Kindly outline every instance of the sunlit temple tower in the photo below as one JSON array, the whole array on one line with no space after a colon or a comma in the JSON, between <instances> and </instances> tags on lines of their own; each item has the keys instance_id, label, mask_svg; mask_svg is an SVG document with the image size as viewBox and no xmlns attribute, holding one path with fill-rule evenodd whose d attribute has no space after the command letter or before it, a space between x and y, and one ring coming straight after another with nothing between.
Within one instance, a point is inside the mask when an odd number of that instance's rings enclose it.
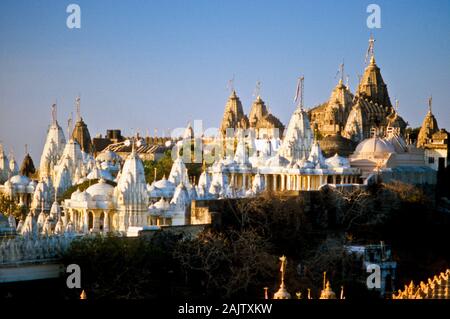
<instances>
[{"instance_id":1,"label":"sunlit temple tower","mask_svg":"<svg viewBox=\"0 0 450 319\"><path fill-rule=\"evenodd\" d=\"M333 90L329 99L327 102L313 109L309 113L313 130L319 132L324 137L337 134L343 131L347 118L353 106L354 95L350 91L348 85L343 85L344 71L344 65L343 62L340 66L340 71L341 77L337 85Z\"/></svg>"},{"instance_id":2,"label":"sunlit temple tower","mask_svg":"<svg viewBox=\"0 0 450 319\"><path fill-rule=\"evenodd\" d=\"M257 139L270 138L268 139L276 138L280 138L283 136L284 126L279 119L270 113L265 103L261 98L260 93L260 82L257 83L256 92L257 96L251 107L251 109L248 117L249 119L249 127L255 131L255 136Z\"/></svg>"},{"instance_id":3,"label":"sunlit temple tower","mask_svg":"<svg viewBox=\"0 0 450 319\"><path fill-rule=\"evenodd\" d=\"M311 147L313 143L313 134L309 120L308 115L303 108L303 83L304 79L302 76L299 80L297 92L299 92L295 100L299 98L299 102L288 124L285 136L279 149L278 154L292 163L308 158L310 153Z\"/></svg>"},{"instance_id":4,"label":"sunlit temple tower","mask_svg":"<svg viewBox=\"0 0 450 319\"><path fill-rule=\"evenodd\" d=\"M64 136L63 129L59 125L57 119L57 108L56 104L52 104L52 121L49 127L46 140L41 157L40 164L40 177L53 176L53 171L54 167L58 162L63 152L65 145L66 141Z\"/></svg>"},{"instance_id":5,"label":"sunlit temple tower","mask_svg":"<svg viewBox=\"0 0 450 319\"><path fill-rule=\"evenodd\" d=\"M223 137L226 137L226 133L228 128L237 129L249 129L249 121L243 110L242 104L234 89L233 89L231 94L226 104L222 122L220 127L220 131Z\"/></svg>"},{"instance_id":6,"label":"sunlit temple tower","mask_svg":"<svg viewBox=\"0 0 450 319\"><path fill-rule=\"evenodd\" d=\"M25 152L26 154L22 163L19 171L20 175L25 176L29 178L36 172L35 168L34 163L28 151L27 146Z\"/></svg>"},{"instance_id":7,"label":"sunlit temple tower","mask_svg":"<svg viewBox=\"0 0 450 319\"><path fill-rule=\"evenodd\" d=\"M11 199L15 201L20 207L24 207L29 208L31 203L32 199L36 186L36 182L32 180L32 176L35 172L34 162L26 149L26 154L22 163L19 170L13 175L7 180L3 185L0 185L0 192L7 196Z\"/></svg>"},{"instance_id":8,"label":"sunlit temple tower","mask_svg":"<svg viewBox=\"0 0 450 319\"><path fill-rule=\"evenodd\" d=\"M425 160L426 164L436 170L441 170L445 168L449 165L449 133L444 129L439 130L437 121L432 111L432 99L430 96L428 104L428 111L424 119L418 135L417 143L417 147L425 149Z\"/></svg>"},{"instance_id":9,"label":"sunlit temple tower","mask_svg":"<svg viewBox=\"0 0 450 319\"><path fill-rule=\"evenodd\" d=\"M117 182L117 186L114 190L114 196L117 200L117 208L119 220L119 231L128 231L128 227L136 227L143 226L146 222L146 217L148 210L148 205L149 199L147 191L144 168L142 161L136 153L135 148L136 146L140 146L141 141L137 141L133 138L130 142L132 143L132 152L126 160Z\"/></svg>"},{"instance_id":10,"label":"sunlit temple tower","mask_svg":"<svg viewBox=\"0 0 450 319\"><path fill-rule=\"evenodd\" d=\"M0 184L4 183L9 177L10 172L9 169L9 161L7 156L4 151L3 146L4 145L0 144Z\"/></svg>"},{"instance_id":11,"label":"sunlit temple tower","mask_svg":"<svg viewBox=\"0 0 450 319\"><path fill-rule=\"evenodd\" d=\"M74 129L72 133L72 139L77 142L80 146L82 151L88 154L93 154L93 146L89 131L86 124L81 116L80 109L80 97L77 97L76 102L77 116L77 120Z\"/></svg>"},{"instance_id":12,"label":"sunlit temple tower","mask_svg":"<svg viewBox=\"0 0 450 319\"><path fill-rule=\"evenodd\" d=\"M330 136L339 135L352 141L354 145L371 136L375 130L381 134L385 134L389 124L398 127L402 136L407 124L400 116L393 106L389 96L387 86L384 81L379 68L375 61L374 48L374 40L372 37L369 41L368 57L370 61L364 71L354 95L350 92L350 88L343 84L344 69L342 64L340 69L341 77L338 84L333 91L329 100L325 103L316 107L309 111L309 115L312 123L313 129L318 131L320 138ZM350 144L337 136L341 143Z\"/></svg>"},{"instance_id":13,"label":"sunlit temple tower","mask_svg":"<svg viewBox=\"0 0 450 319\"><path fill-rule=\"evenodd\" d=\"M436 119L432 112L432 99L431 96L428 102L428 111L424 119L420 130L418 136L417 143L417 147L422 147L431 141L433 134L439 131L438 124Z\"/></svg>"}]
</instances>

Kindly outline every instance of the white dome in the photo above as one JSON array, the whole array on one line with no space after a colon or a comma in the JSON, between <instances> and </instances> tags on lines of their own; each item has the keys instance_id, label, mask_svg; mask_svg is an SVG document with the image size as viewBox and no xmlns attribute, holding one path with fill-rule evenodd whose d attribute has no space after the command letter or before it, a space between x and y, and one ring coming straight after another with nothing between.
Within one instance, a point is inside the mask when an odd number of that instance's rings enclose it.
<instances>
[{"instance_id":1,"label":"white dome","mask_svg":"<svg viewBox=\"0 0 450 319\"><path fill-rule=\"evenodd\" d=\"M326 165L332 168L350 168L350 164L347 158L342 157L340 156L336 153L334 156L329 158L325 160Z\"/></svg>"},{"instance_id":2,"label":"white dome","mask_svg":"<svg viewBox=\"0 0 450 319\"><path fill-rule=\"evenodd\" d=\"M11 184L19 186L19 185L26 186L30 183L30 179L28 177L20 175L16 175L10 178L10 182Z\"/></svg>"},{"instance_id":3,"label":"white dome","mask_svg":"<svg viewBox=\"0 0 450 319\"><path fill-rule=\"evenodd\" d=\"M152 205L154 209L161 210L168 210L170 208L170 204L162 197L161 198L159 201Z\"/></svg>"},{"instance_id":4,"label":"white dome","mask_svg":"<svg viewBox=\"0 0 450 319\"><path fill-rule=\"evenodd\" d=\"M86 189L86 193L89 194L93 201L109 201L112 199L113 191L114 187L106 183L104 179L100 179L100 181Z\"/></svg>"},{"instance_id":5,"label":"white dome","mask_svg":"<svg viewBox=\"0 0 450 319\"><path fill-rule=\"evenodd\" d=\"M76 191L72 193L71 198L72 201L81 202L86 202L91 200L90 195L84 191L80 191L78 188Z\"/></svg>"},{"instance_id":6,"label":"white dome","mask_svg":"<svg viewBox=\"0 0 450 319\"><path fill-rule=\"evenodd\" d=\"M153 186L159 189L165 189L163 190L170 189L175 189L175 185L171 182L165 178L165 176L160 180L153 183Z\"/></svg>"},{"instance_id":7,"label":"white dome","mask_svg":"<svg viewBox=\"0 0 450 319\"><path fill-rule=\"evenodd\" d=\"M371 138L364 140L356 146L355 154L361 153L368 154L366 153L374 154L378 154L395 153L395 149L391 143L383 139L376 137L372 138Z\"/></svg>"}]
</instances>

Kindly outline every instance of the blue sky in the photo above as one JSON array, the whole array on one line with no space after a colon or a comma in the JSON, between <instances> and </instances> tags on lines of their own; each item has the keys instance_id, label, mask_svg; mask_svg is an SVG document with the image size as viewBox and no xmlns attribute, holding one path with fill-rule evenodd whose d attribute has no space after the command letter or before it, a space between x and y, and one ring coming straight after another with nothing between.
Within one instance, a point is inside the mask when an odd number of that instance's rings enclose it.
<instances>
[{"instance_id":1,"label":"blue sky","mask_svg":"<svg viewBox=\"0 0 450 319\"><path fill-rule=\"evenodd\" d=\"M293 100L297 76L305 75L305 105L310 107L327 100L337 81L335 77L339 64L344 60L352 92L357 84L357 76L363 72L365 53L370 32L376 37L375 56L389 90L392 101L399 98L401 115L413 126L419 126L426 112L428 95L433 94L434 110L440 127L450 128L450 1L299 1L201 1L170 1L43 0L39 1L1 0L0 5L0 139L8 150L13 149L20 163L24 152L24 144L29 144L34 161L38 164L50 118L50 105L57 100L59 121L66 131L68 117L74 110L74 100L80 92L82 115L93 137L109 128L121 128L126 135L137 129L144 134L185 126L188 121L203 119L205 127L218 127L228 95L227 81L235 75L235 87L246 111L250 109L256 81L262 81L261 94L272 112L286 124L294 108ZM66 24L66 8L71 2L81 6L81 29L67 29ZM371 2L381 6L381 29L368 30L366 8Z\"/></svg>"}]
</instances>

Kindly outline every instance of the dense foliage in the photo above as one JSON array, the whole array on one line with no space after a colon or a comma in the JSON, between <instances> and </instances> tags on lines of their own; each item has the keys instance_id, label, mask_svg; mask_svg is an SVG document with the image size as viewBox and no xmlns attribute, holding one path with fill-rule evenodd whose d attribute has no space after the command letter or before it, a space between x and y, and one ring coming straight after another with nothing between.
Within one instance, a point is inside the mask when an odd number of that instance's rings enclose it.
<instances>
[{"instance_id":1,"label":"dense foliage","mask_svg":"<svg viewBox=\"0 0 450 319\"><path fill-rule=\"evenodd\" d=\"M220 226L207 228L196 237L183 238L166 230L157 232L151 237L135 238L99 237L82 239L73 244L65 259L65 263L76 263L81 266L83 287L91 298L133 298L178 297L194 299L203 297L216 298L245 297L262 298L264 286L273 294L279 286L279 256L285 254L288 258L286 281L287 288L293 294L298 291L305 296L309 287L313 296L317 298L322 284L322 274L325 270L335 292L339 293L340 286L345 286L347 299L375 297L364 286L365 274L359 257L348 253L346 245L378 243L382 240L391 245L398 265L397 283L402 285L409 280L423 280L448 267L450 256L448 249L447 231L450 224L450 215L436 211L433 197L417 187L398 183L345 193L330 189L320 192L310 192L298 197L278 197L268 193L256 199L228 200L223 203Z\"/></svg>"}]
</instances>

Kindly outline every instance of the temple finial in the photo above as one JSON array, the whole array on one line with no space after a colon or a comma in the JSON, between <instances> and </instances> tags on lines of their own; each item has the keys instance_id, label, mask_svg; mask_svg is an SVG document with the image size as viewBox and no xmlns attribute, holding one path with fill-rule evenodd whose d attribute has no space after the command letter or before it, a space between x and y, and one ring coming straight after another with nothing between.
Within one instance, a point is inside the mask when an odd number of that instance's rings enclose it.
<instances>
[{"instance_id":1,"label":"temple finial","mask_svg":"<svg viewBox=\"0 0 450 319\"><path fill-rule=\"evenodd\" d=\"M264 287L264 299L268 300L269 299L268 296L268 287Z\"/></svg>"},{"instance_id":2,"label":"temple finial","mask_svg":"<svg viewBox=\"0 0 450 319\"><path fill-rule=\"evenodd\" d=\"M80 95L78 95L78 97L76 99L76 111L77 121L80 121L81 119L80 103Z\"/></svg>"},{"instance_id":3,"label":"temple finial","mask_svg":"<svg viewBox=\"0 0 450 319\"><path fill-rule=\"evenodd\" d=\"M339 75L340 75L339 84L342 85L344 81L344 75L345 77L344 72L345 69L344 58L342 62L339 66L339 68L337 72L336 76Z\"/></svg>"},{"instance_id":4,"label":"temple finial","mask_svg":"<svg viewBox=\"0 0 450 319\"><path fill-rule=\"evenodd\" d=\"M229 80L227 84L227 89L230 90L231 93L235 92L234 81L235 83L235 75L234 73L232 79Z\"/></svg>"},{"instance_id":5,"label":"temple finial","mask_svg":"<svg viewBox=\"0 0 450 319\"><path fill-rule=\"evenodd\" d=\"M280 273L281 271L281 285L285 286L284 285L284 280L286 268L287 260L286 261L286 256L283 255L283 256L278 259L281 261Z\"/></svg>"},{"instance_id":6,"label":"temple finial","mask_svg":"<svg viewBox=\"0 0 450 319\"><path fill-rule=\"evenodd\" d=\"M303 110L304 104L304 76L302 76L298 78L297 85L296 94L294 99L294 103L298 101L298 103L297 107Z\"/></svg>"},{"instance_id":7,"label":"temple finial","mask_svg":"<svg viewBox=\"0 0 450 319\"><path fill-rule=\"evenodd\" d=\"M256 83L255 90L254 89L254 94L253 94L255 98L258 98L256 99L260 98L261 85L261 81L258 80Z\"/></svg>"},{"instance_id":8,"label":"temple finial","mask_svg":"<svg viewBox=\"0 0 450 319\"><path fill-rule=\"evenodd\" d=\"M431 94L428 100L428 102L429 112L432 113L432 96Z\"/></svg>"},{"instance_id":9,"label":"temple finial","mask_svg":"<svg viewBox=\"0 0 450 319\"><path fill-rule=\"evenodd\" d=\"M370 56L370 62L371 64L375 64L374 53L374 46L375 40L372 33L370 35L369 41L369 45L366 54L365 63L367 64L368 59Z\"/></svg>"},{"instance_id":10,"label":"temple finial","mask_svg":"<svg viewBox=\"0 0 450 319\"><path fill-rule=\"evenodd\" d=\"M57 122L57 104L55 103L53 104L52 105L51 110L52 120L52 124L56 124Z\"/></svg>"},{"instance_id":11,"label":"temple finial","mask_svg":"<svg viewBox=\"0 0 450 319\"><path fill-rule=\"evenodd\" d=\"M71 116L71 117L68 118L67 125L67 137L70 141L70 138L72 130L72 123L73 119L72 119L72 115ZM70 113L72 114L73 114L74 113Z\"/></svg>"}]
</instances>

